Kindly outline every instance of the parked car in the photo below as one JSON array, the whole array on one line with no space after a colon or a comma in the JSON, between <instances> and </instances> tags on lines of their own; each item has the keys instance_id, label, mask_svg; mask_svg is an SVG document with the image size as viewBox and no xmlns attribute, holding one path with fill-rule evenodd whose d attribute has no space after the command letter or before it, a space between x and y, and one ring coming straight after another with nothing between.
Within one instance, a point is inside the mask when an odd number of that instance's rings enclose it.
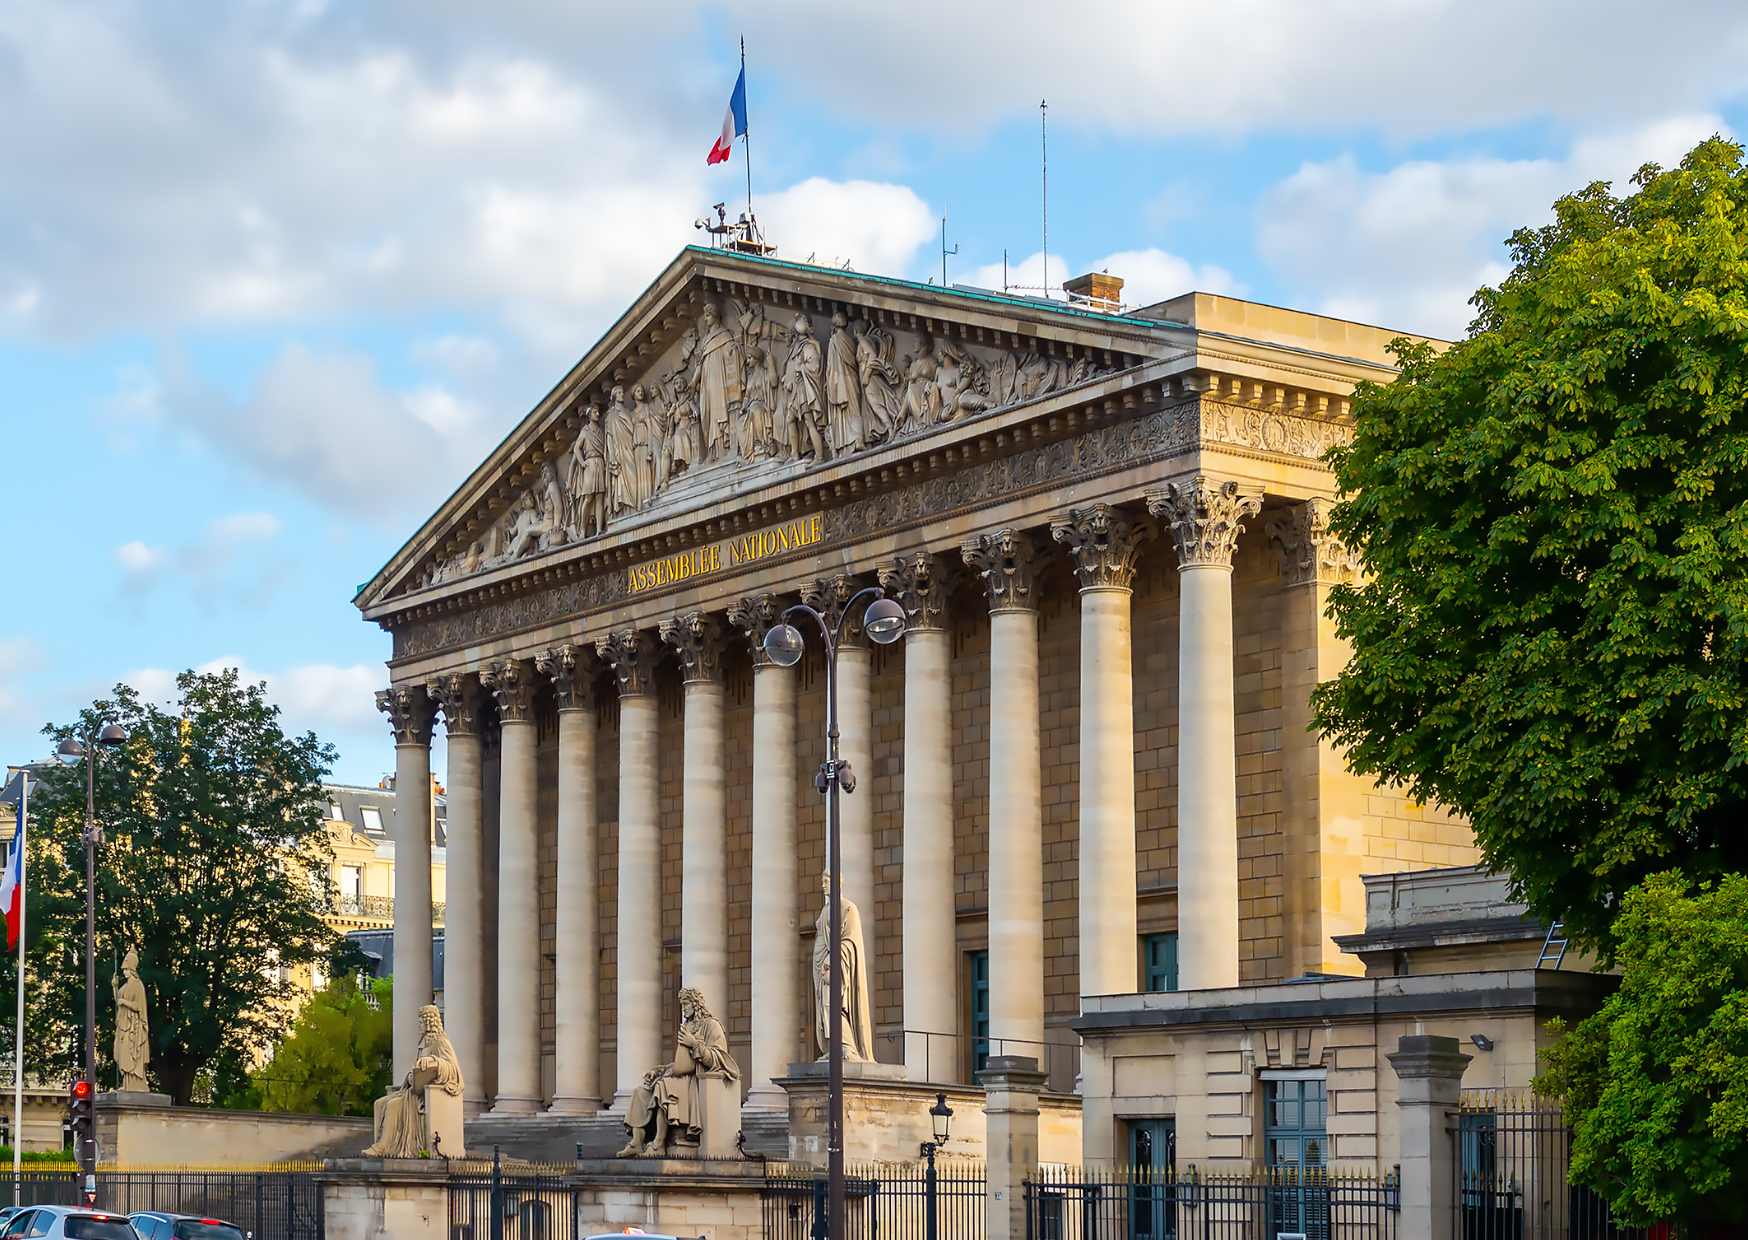
<instances>
[{"instance_id":1,"label":"parked car","mask_svg":"<svg viewBox=\"0 0 1748 1240\"><path fill-rule=\"evenodd\" d=\"M0 1208L0 1229L15 1216L28 1207L16 1206L5 1206Z\"/></svg>"},{"instance_id":2,"label":"parked car","mask_svg":"<svg viewBox=\"0 0 1748 1240\"><path fill-rule=\"evenodd\" d=\"M108 1213L86 1207L50 1205L23 1208L0 1228L0 1240L9 1240L14 1237L44 1238L48 1240L137 1240L137 1235L126 1216Z\"/></svg>"},{"instance_id":3,"label":"parked car","mask_svg":"<svg viewBox=\"0 0 1748 1240\"><path fill-rule=\"evenodd\" d=\"M216 1218L157 1211L141 1211L130 1215L129 1219L140 1240L246 1240L245 1233L235 1225Z\"/></svg>"}]
</instances>

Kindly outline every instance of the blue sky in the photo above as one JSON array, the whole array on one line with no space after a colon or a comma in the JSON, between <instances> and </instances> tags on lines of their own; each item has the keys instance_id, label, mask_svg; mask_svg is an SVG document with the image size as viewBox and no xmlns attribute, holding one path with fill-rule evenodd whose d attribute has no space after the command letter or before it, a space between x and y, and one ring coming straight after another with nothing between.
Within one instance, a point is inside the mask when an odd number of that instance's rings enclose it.
<instances>
[{"instance_id":1,"label":"blue sky","mask_svg":"<svg viewBox=\"0 0 1748 1240\"><path fill-rule=\"evenodd\" d=\"M12 762L41 755L39 732L122 678L159 695L176 669L230 662L265 680L295 729L312 728L341 748L338 778L371 783L393 764L388 732L371 705L389 643L351 608L350 596L685 243L710 202L742 203L743 166L704 167L735 74L736 34L747 36L756 207L781 255L924 279L939 273L938 219L948 215L951 280L995 284L1005 247L1018 284L1041 281L1038 99L1050 99L1051 277L1109 265L1138 303L1200 287L1442 335L1462 332L1469 292L1503 273L1501 240L1569 188L1676 157L1701 136L1748 127L1748 12L1733 4L1630 5L1462 3L942 4L646 3L606 13L530 0L190 5L12 0L0 9L0 409L6 449L1 530L15 573L0 620L0 755Z\"/></svg>"}]
</instances>

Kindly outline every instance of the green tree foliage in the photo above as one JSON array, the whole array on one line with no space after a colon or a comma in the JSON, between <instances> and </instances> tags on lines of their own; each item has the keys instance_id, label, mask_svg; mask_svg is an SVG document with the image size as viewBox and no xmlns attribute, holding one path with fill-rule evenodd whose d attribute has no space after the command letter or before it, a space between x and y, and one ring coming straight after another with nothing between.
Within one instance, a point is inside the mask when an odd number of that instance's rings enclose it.
<instances>
[{"instance_id":1,"label":"green tree foliage","mask_svg":"<svg viewBox=\"0 0 1748 1240\"><path fill-rule=\"evenodd\" d=\"M97 987L100 1081L113 1084L114 1070L106 1065L115 1016L110 980L128 946L136 944L149 1003L152 1081L181 1104L225 1065L249 1062L284 1033L297 992L279 971L329 960L339 937L323 921L330 850L323 823L321 783L335 752L312 735L286 737L261 685L241 685L234 670L178 676L179 708L167 711L120 684L110 700L96 702L73 723L44 728L53 741L90 737L103 722L120 722L130 737L122 747L98 753L96 783L97 821L103 833L97 863ZM38 1069L72 1075L79 1062L78 1032L83 1023L84 848L85 771L81 766L46 772L32 789L29 888L31 1007L28 1031Z\"/></svg>"},{"instance_id":2,"label":"green tree foliage","mask_svg":"<svg viewBox=\"0 0 1748 1240\"><path fill-rule=\"evenodd\" d=\"M1331 528L1363 554L1368 580L1331 593L1332 614L1353 648L1347 669L1315 694L1316 723L1347 749L1353 769L1466 813L1488 862L1508 872L1536 910L1606 951L1619 898L1649 874L1679 868L1693 883L1748 868L1748 413L1748 184L1739 145L1715 138L1696 147L1675 170L1641 169L1626 197L1596 183L1556 203L1554 223L1510 238L1514 268L1497 289L1481 289L1470 336L1445 351L1402 342L1400 380L1356 395L1354 442L1332 454L1341 494Z\"/></svg>"},{"instance_id":3,"label":"green tree foliage","mask_svg":"<svg viewBox=\"0 0 1748 1240\"><path fill-rule=\"evenodd\" d=\"M1568 1119L1575 1122L1572 1173L1605 1193L1619 1221L1638 1226L1671 1219L1738 1224L1748 1220L1748 977L1748 878L1733 875L1690 895L1684 875L1672 873L1653 876L1625 897L1613 932L1622 985L1596 1014L1578 1024L1547 1056L1548 1068L1537 1086L1565 1098Z\"/></svg>"},{"instance_id":4,"label":"green tree foliage","mask_svg":"<svg viewBox=\"0 0 1748 1240\"><path fill-rule=\"evenodd\" d=\"M341 975L308 1001L299 1013L287 1039L279 1045L271 1059L250 1080L261 1110L337 1115L371 1115L374 1100L386 1093L392 1081L392 979L377 979L362 991L353 976Z\"/></svg>"}]
</instances>

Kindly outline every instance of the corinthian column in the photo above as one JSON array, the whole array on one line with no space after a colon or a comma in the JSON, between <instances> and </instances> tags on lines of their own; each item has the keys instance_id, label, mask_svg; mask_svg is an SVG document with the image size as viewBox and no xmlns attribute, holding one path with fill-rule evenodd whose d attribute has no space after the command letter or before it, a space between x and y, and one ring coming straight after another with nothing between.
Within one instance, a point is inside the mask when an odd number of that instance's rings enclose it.
<instances>
[{"instance_id":1,"label":"corinthian column","mask_svg":"<svg viewBox=\"0 0 1748 1240\"><path fill-rule=\"evenodd\" d=\"M1079 833L1079 987L1082 996L1133 992L1137 984L1136 852L1131 597L1138 547L1153 531L1149 522L1137 522L1105 503L1074 511L1051 526L1052 538L1069 548L1079 586L1081 611Z\"/></svg>"},{"instance_id":2,"label":"corinthian column","mask_svg":"<svg viewBox=\"0 0 1748 1240\"><path fill-rule=\"evenodd\" d=\"M411 1065L420 1030L418 1008L432 1003L431 799L430 746L436 706L421 686L397 686L377 693L377 707L389 716L396 747L395 848L393 938L395 956L393 1040L393 1068L398 1081Z\"/></svg>"},{"instance_id":3,"label":"corinthian column","mask_svg":"<svg viewBox=\"0 0 1748 1240\"><path fill-rule=\"evenodd\" d=\"M787 1109L787 1094L776 1084L795 1055L800 1024L797 908L796 789L796 671L770 662L763 649L764 634L779 618L783 605L770 594L743 599L728 611L729 622L746 633L753 654L751 980L752 1053L749 1067L747 1107L779 1111Z\"/></svg>"},{"instance_id":4,"label":"corinthian column","mask_svg":"<svg viewBox=\"0 0 1748 1240\"><path fill-rule=\"evenodd\" d=\"M904 1063L912 1080L940 1080L954 1065L957 1028L956 930L954 892L953 795L950 735L950 640L945 628L947 569L937 557L917 551L879 569L881 586L906 610L905 657L902 878Z\"/></svg>"},{"instance_id":5,"label":"corinthian column","mask_svg":"<svg viewBox=\"0 0 1748 1240\"><path fill-rule=\"evenodd\" d=\"M661 1028L660 843L657 773L657 706L653 682L658 649L648 632L625 628L598 642L598 654L614 671L620 694L620 743L618 871L616 1090L612 1108L622 1112L645 1071L664 1061Z\"/></svg>"},{"instance_id":6,"label":"corinthian column","mask_svg":"<svg viewBox=\"0 0 1748 1240\"><path fill-rule=\"evenodd\" d=\"M1180 569L1178 801L1178 919L1180 984L1185 990L1237 986L1239 979L1237 816L1232 599L1232 560L1243 519L1260 512L1261 495L1242 493L1236 483L1196 475L1148 494L1148 511L1170 523Z\"/></svg>"},{"instance_id":7,"label":"corinthian column","mask_svg":"<svg viewBox=\"0 0 1748 1240\"><path fill-rule=\"evenodd\" d=\"M660 637L677 652L682 669L684 697L682 803L682 921L681 984L700 990L711 1011L726 1015L728 995L726 821L724 735L724 693L721 668L722 630L718 618L699 611L661 623Z\"/></svg>"},{"instance_id":8,"label":"corinthian column","mask_svg":"<svg viewBox=\"0 0 1748 1240\"><path fill-rule=\"evenodd\" d=\"M498 1069L493 1114L528 1114L539 1110L541 1095L539 1027L539 904L538 891L536 730L533 707L536 682L533 667L522 659L493 662L481 674L482 685L495 696L501 724L500 758L498 970Z\"/></svg>"},{"instance_id":9,"label":"corinthian column","mask_svg":"<svg viewBox=\"0 0 1748 1240\"><path fill-rule=\"evenodd\" d=\"M441 706L447 733L447 782L446 853L447 899L445 937L445 1029L454 1047L462 1070L464 1111L471 1116L484 1108L485 1093L484 1030L485 1026L484 933L483 772L479 718L481 703L477 679L469 673L451 673L430 680L426 691Z\"/></svg>"},{"instance_id":10,"label":"corinthian column","mask_svg":"<svg viewBox=\"0 0 1748 1240\"><path fill-rule=\"evenodd\" d=\"M1034 586L1035 541L1026 531L1007 529L973 538L962 546L963 561L983 579L990 608L990 698L988 898L990 1033L1002 1054L1044 1056L1042 835L1038 639L1038 616Z\"/></svg>"},{"instance_id":11,"label":"corinthian column","mask_svg":"<svg viewBox=\"0 0 1748 1240\"><path fill-rule=\"evenodd\" d=\"M870 1002L877 1002L875 980L878 969L879 921L875 909L874 846L873 833L871 652L861 625L866 599L845 618L849 601L866 584L852 575L841 574L818 582L803 591L803 600L824 615L828 624L835 627L840 617L844 618L838 650L837 691L841 758L848 761L857 783L857 793L841 796L839 813L844 891L861 911L866 955L871 971L869 980Z\"/></svg>"},{"instance_id":12,"label":"corinthian column","mask_svg":"<svg viewBox=\"0 0 1748 1240\"><path fill-rule=\"evenodd\" d=\"M595 790L596 732L592 680L594 664L591 652L568 643L536 656L537 671L552 680L558 709L558 788L556 858L555 1059L554 1095L547 1111L562 1114L588 1113L599 1109L599 1006L597 948L597 816Z\"/></svg>"}]
</instances>

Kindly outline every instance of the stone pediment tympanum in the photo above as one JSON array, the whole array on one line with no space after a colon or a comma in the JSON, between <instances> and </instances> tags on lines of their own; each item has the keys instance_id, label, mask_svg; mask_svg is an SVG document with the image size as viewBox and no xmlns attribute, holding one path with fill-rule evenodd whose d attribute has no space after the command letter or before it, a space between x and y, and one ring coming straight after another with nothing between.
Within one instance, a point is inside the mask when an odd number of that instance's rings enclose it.
<instances>
[{"instance_id":1,"label":"stone pediment tympanum","mask_svg":"<svg viewBox=\"0 0 1748 1240\"><path fill-rule=\"evenodd\" d=\"M464 580L890 447L964 421L1075 388L1163 352L1159 324L761 259L689 248L360 594L360 606Z\"/></svg>"}]
</instances>

